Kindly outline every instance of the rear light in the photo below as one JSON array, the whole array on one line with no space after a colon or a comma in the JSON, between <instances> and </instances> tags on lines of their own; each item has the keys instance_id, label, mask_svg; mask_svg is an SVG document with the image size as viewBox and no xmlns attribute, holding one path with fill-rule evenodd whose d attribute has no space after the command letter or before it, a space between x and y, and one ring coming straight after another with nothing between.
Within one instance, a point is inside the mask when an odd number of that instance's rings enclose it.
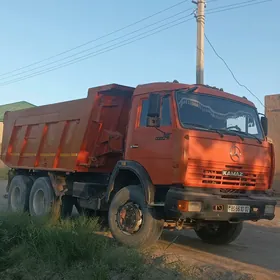
<instances>
[{"instance_id":1,"label":"rear light","mask_svg":"<svg viewBox=\"0 0 280 280\"><path fill-rule=\"evenodd\" d=\"M184 212L201 212L202 207L202 203L198 201L191 201L179 200L177 206L179 211Z\"/></svg>"}]
</instances>

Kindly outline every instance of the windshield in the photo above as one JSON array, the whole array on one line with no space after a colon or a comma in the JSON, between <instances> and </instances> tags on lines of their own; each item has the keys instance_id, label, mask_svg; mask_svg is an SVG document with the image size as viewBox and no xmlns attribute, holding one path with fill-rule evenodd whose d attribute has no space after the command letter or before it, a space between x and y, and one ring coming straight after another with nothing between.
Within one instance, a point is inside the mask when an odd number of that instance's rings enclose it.
<instances>
[{"instance_id":1,"label":"windshield","mask_svg":"<svg viewBox=\"0 0 280 280\"><path fill-rule=\"evenodd\" d=\"M183 128L187 128L192 127L192 128L212 130L230 134L234 133L246 137L254 137L259 139L263 139L263 134L256 109L245 104L227 99L204 94L194 93L188 92L188 90L176 91L176 99L178 110L179 119Z\"/></svg>"}]
</instances>

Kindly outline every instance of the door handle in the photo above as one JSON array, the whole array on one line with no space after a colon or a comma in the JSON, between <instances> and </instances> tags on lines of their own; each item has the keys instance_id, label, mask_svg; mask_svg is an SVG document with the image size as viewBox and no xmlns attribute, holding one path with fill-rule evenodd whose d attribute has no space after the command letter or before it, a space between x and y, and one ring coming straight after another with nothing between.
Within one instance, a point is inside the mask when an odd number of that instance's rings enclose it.
<instances>
[{"instance_id":1,"label":"door handle","mask_svg":"<svg viewBox=\"0 0 280 280\"><path fill-rule=\"evenodd\" d=\"M130 148L134 149L139 147L136 143L135 145L131 145Z\"/></svg>"}]
</instances>

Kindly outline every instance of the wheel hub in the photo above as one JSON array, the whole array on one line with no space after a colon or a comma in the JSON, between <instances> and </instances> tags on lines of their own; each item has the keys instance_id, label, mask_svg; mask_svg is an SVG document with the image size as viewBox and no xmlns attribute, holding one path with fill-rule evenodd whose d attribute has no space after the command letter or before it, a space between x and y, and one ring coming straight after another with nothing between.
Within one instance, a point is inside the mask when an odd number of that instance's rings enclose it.
<instances>
[{"instance_id":1,"label":"wheel hub","mask_svg":"<svg viewBox=\"0 0 280 280\"><path fill-rule=\"evenodd\" d=\"M142 218L142 213L138 205L131 202L129 202L119 208L119 210L117 214L117 222L119 227L124 233L129 234L134 234L134 233L138 232L142 224L143 219Z\"/></svg>"}]
</instances>

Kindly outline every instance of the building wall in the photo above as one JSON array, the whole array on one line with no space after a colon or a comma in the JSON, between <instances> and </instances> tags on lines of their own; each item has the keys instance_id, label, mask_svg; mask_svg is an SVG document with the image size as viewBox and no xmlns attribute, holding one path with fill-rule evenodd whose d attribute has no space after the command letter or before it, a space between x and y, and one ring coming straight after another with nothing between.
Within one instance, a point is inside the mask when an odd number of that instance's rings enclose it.
<instances>
[{"instance_id":1,"label":"building wall","mask_svg":"<svg viewBox=\"0 0 280 280\"><path fill-rule=\"evenodd\" d=\"M0 154L1 152L2 142L3 128L3 122L0 122ZM4 166L3 162L0 160L0 168L3 168Z\"/></svg>"},{"instance_id":2,"label":"building wall","mask_svg":"<svg viewBox=\"0 0 280 280\"><path fill-rule=\"evenodd\" d=\"M271 138L274 144L275 154L275 161L276 165L275 168L275 172L273 188L277 194L280 194L280 94L275 94L277 95L270 95L265 97L265 104L266 110L265 108L265 113L268 119L268 134L269 138Z\"/></svg>"}]
</instances>

